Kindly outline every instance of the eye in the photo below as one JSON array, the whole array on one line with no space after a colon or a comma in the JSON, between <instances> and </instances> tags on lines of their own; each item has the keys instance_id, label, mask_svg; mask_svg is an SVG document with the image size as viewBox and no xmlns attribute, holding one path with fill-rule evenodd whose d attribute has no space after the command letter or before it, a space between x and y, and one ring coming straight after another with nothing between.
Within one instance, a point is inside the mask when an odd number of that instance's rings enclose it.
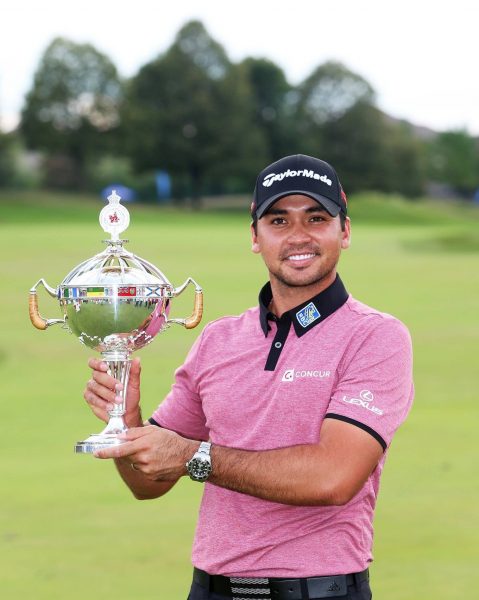
<instances>
[{"instance_id":1,"label":"eye","mask_svg":"<svg viewBox=\"0 0 479 600\"><path fill-rule=\"evenodd\" d=\"M317 223L324 222L325 220L325 218L321 216L317 215L310 217L310 222Z\"/></svg>"},{"instance_id":2,"label":"eye","mask_svg":"<svg viewBox=\"0 0 479 600\"><path fill-rule=\"evenodd\" d=\"M276 225L281 225L286 223L286 221L284 217L280 217L278 216L271 220L271 224Z\"/></svg>"}]
</instances>

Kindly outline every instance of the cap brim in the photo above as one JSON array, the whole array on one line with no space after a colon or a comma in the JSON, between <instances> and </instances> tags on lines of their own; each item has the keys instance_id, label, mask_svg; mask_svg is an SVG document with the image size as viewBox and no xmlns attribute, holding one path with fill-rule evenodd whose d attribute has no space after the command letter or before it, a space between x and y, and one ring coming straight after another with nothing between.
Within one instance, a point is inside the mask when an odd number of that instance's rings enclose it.
<instances>
[{"instance_id":1,"label":"cap brim","mask_svg":"<svg viewBox=\"0 0 479 600\"><path fill-rule=\"evenodd\" d=\"M273 204L282 198L291 195L298 194L310 197L321 205L331 216L336 217L339 213L341 209L339 205L329 199L307 191L301 190L289 190L287 193L283 192L271 197L256 210L256 216L259 220Z\"/></svg>"}]
</instances>

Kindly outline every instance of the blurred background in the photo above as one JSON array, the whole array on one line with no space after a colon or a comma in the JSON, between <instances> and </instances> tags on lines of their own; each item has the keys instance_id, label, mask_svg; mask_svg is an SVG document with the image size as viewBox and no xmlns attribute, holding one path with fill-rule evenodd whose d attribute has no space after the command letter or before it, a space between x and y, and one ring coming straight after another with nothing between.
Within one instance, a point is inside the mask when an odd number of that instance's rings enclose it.
<instances>
[{"instance_id":1,"label":"blurred background","mask_svg":"<svg viewBox=\"0 0 479 600\"><path fill-rule=\"evenodd\" d=\"M391 447L378 505L373 576L375 597L392 600L464 598L479 584L476 565L478 556L477 389L479 212L479 96L476 39L479 9L474 1L458 0L453 7L406 1L397 5L371 0L330 4L306 0L293 7L285 2L243 2L240 6L186 1L170 8L145 0L128 7L88 0L75 7L53 0L36 5L22 0L3 6L0 45L0 237L2 429L2 492L0 502L0 588L3 598L80 598L93 593L124 599L186 598L190 577L189 553L201 488L184 480L163 500L139 503L129 496L109 464L73 454L73 444L100 427L82 401L82 390L88 378L88 351L58 327L42 333L31 328L26 307L29 288L42 276L54 288L74 266L102 249L98 214L112 188L130 204L129 249L157 265L176 286L192 275L205 289L206 312L202 325L192 332L171 328L143 350L143 415L149 415L171 386L173 374L206 321L253 306L266 276L262 263L249 252L249 206L257 172L283 155L300 152L317 156L334 164L348 196L353 228L353 247L343 256L340 271L349 291L362 301L399 317L410 327L415 347L416 406ZM47 318L60 316L58 304L40 292L40 310ZM175 317L188 315L193 300L184 293L174 304Z\"/></svg>"}]
</instances>

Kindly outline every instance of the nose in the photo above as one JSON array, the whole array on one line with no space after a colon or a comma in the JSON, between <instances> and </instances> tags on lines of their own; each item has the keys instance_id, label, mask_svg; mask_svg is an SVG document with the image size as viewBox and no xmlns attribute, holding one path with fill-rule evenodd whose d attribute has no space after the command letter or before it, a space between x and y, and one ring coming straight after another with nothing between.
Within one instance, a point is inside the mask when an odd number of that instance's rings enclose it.
<instances>
[{"instance_id":1,"label":"nose","mask_svg":"<svg viewBox=\"0 0 479 600\"><path fill-rule=\"evenodd\" d=\"M298 221L293 223L289 231L288 242L294 244L306 243L310 242L311 238L310 234L306 226L302 221Z\"/></svg>"}]
</instances>

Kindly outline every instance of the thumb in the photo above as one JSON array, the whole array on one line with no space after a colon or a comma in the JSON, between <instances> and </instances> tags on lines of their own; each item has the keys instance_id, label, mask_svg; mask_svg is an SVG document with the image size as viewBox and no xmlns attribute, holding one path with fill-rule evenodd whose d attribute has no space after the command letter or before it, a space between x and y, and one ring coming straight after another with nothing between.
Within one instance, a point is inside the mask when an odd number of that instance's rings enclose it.
<instances>
[{"instance_id":1,"label":"thumb","mask_svg":"<svg viewBox=\"0 0 479 600\"><path fill-rule=\"evenodd\" d=\"M129 385L135 390L139 391L140 387L140 383L141 367L140 359L141 358L137 357L132 360L129 377Z\"/></svg>"}]
</instances>

